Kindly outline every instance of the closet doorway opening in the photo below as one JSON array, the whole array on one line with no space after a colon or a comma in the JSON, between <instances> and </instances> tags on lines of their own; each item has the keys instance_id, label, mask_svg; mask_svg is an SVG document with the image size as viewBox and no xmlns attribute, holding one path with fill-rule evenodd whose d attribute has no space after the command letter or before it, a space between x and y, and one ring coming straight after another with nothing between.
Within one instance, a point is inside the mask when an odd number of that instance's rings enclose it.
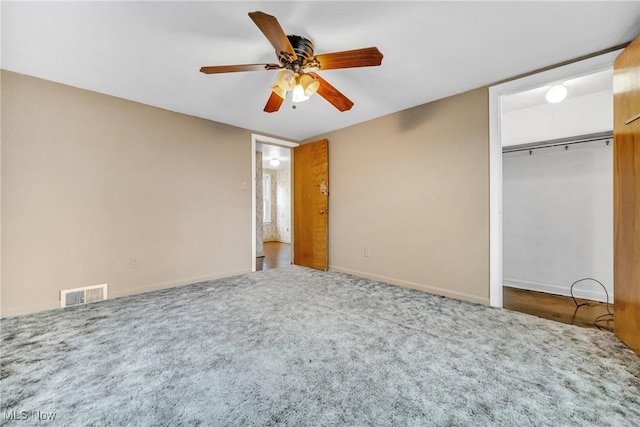
<instances>
[{"instance_id":1,"label":"closet doorway opening","mask_svg":"<svg viewBox=\"0 0 640 427\"><path fill-rule=\"evenodd\" d=\"M253 228L254 240L253 271L276 268L291 264L292 224L292 148L299 144L271 138L257 136L253 139L254 167L254 201L255 223Z\"/></svg>"},{"instance_id":2,"label":"closet doorway opening","mask_svg":"<svg viewBox=\"0 0 640 427\"><path fill-rule=\"evenodd\" d=\"M604 133L524 145L503 147L503 304L505 308L580 326L613 330L613 259L613 139L611 131Z\"/></svg>"},{"instance_id":3,"label":"closet doorway opening","mask_svg":"<svg viewBox=\"0 0 640 427\"><path fill-rule=\"evenodd\" d=\"M613 330L613 122L612 63L619 52L615 51L490 88L491 144L491 304L567 323ZM549 101L546 96L552 87L561 85L566 91L565 99Z\"/></svg>"}]
</instances>

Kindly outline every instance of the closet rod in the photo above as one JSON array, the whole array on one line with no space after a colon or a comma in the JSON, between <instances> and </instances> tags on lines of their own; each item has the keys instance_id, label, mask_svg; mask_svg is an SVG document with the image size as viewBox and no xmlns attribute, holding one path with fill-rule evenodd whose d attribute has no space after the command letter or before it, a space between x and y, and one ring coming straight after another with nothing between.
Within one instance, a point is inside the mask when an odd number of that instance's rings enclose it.
<instances>
[{"instance_id":1,"label":"closet rod","mask_svg":"<svg viewBox=\"0 0 640 427\"><path fill-rule=\"evenodd\" d=\"M594 134L584 135L576 137L564 138L553 140L531 143L507 147L503 147L503 154L524 151L529 151L537 149L554 147L559 146L567 146L571 145L597 141L606 141L608 145L613 139L613 133L609 131L610 132L603 132Z\"/></svg>"}]
</instances>

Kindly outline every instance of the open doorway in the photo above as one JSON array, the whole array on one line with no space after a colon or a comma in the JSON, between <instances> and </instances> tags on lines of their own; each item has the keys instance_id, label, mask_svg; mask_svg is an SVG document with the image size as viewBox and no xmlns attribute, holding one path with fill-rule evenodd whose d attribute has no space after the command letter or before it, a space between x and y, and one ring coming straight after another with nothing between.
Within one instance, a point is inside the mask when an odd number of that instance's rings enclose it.
<instances>
[{"instance_id":1,"label":"open doorway","mask_svg":"<svg viewBox=\"0 0 640 427\"><path fill-rule=\"evenodd\" d=\"M613 300L612 153L612 63L619 52L615 51L490 88L491 150L490 154L491 196L491 278L490 295L491 305L513 309L584 326L598 318L608 321L601 325L610 330L608 322ZM562 83L569 92L563 102L551 103L544 98L551 87ZM600 306L596 311L580 310L589 320L581 320L573 296L581 303L586 300L596 302L585 307Z\"/></svg>"},{"instance_id":2,"label":"open doorway","mask_svg":"<svg viewBox=\"0 0 640 427\"><path fill-rule=\"evenodd\" d=\"M292 225L292 182L291 178L292 162L291 149L299 144L273 138L254 135L252 139L252 149L254 157L253 184L253 209L255 213L252 227L253 233L253 246L252 255L253 271L280 267L291 263Z\"/></svg>"},{"instance_id":3,"label":"open doorway","mask_svg":"<svg viewBox=\"0 0 640 427\"><path fill-rule=\"evenodd\" d=\"M609 131L587 137L570 137L532 145L503 147L503 304L505 308L580 326L613 329L613 281L613 137Z\"/></svg>"}]
</instances>

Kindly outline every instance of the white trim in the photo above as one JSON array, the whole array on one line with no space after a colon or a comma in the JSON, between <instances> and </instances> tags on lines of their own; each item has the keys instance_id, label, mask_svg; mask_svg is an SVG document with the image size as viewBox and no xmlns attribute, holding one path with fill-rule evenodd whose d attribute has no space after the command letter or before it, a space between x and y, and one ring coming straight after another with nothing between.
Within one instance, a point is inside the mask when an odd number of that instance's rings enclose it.
<instances>
[{"instance_id":1,"label":"white trim","mask_svg":"<svg viewBox=\"0 0 640 427\"><path fill-rule=\"evenodd\" d=\"M292 148L299 146L300 144L296 142L265 136L260 135L256 134L252 134L252 142L268 144L269 145L277 145Z\"/></svg>"},{"instance_id":2,"label":"white trim","mask_svg":"<svg viewBox=\"0 0 640 427\"><path fill-rule=\"evenodd\" d=\"M185 286L224 278L240 276L250 272L245 269L240 270L234 270L217 273L212 275L193 277L179 280L160 282L134 287L118 292L111 292L112 299L127 296L136 295L163 289Z\"/></svg>"},{"instance_id":3,"label":"white trim","mask_svg":"<svg viewBox=\"0 0 640 427\"><path fill-rule=\"evenodd\" d=\"M504 286L519 289L535 291L564 296L571 296L571 289L565 285L558 285L534 282L512 279L508 278L504 278ZM596 282L597 290L586 290L576 285L574 288L574 297L582 299L586 299L594 301L606 302L606 295L604 290ZM607 290L609 298L609 303L613 304L613 294Z\"/></svg>"},{"instance_id":4,"label":"white trim","mask_svg":"<svg viewBox=\"0 0 640 427\"><path fill-rule=\"evenodd\" d=\"M179 280L154 283L125 289L121 291L114 291L113 286L109 294L109 299L113 299L127 296L136 295L168 288L184 286L223 278L239 276L249 273L246 269L240 270L228 271L212 275L195 277ZM45 311L53 309L61 309L58 305L53 305L49 302L44 303L28 304L12 307L0 311L0 318L6 318Z\"/></svg>"},{"instance_id":5,"label":"white trim","mask_svg":"<svg viewBox=\"0 0 640 427\"><path fill-rule=\"evenodd\" d=\"M500 99L502 95L510 94L538 87L565 79L572 78L610 68L617 57L624 49L620 49L608 53L566 65L490 87L489 92L489 126L490 136L489 140L490 214L490 261L490 284L489 295L490 305L496 307L502 307L502 288L503 284L502 269L502 153L500 116L501 117Z\"/></svg>"},{"instance_id":6,"label":"white trim","mask_svg":"<svg viewBox=\"0 0 640 427\"><path fill-rule=\"evenodd\" d=\"M256 242L256 179L256 143L263 143L273 145L277 145L292 148L299 146L299 143L271 137L252 133L251 136L251 189L251 241L251 245L252 249L251 254L251 271L256 272L256 255L257 251Z\"/></svg>"},{"instance_id":7,"label":"white trim","mask_svg":"<svg viewBox=\"0 0 640 427\"><path fill-rule=\"evenodd\" d=\"M252 134L251 145L251 231L252 240L251 245L251 272L256 272L256 262L257 246L256 241L257 237L256 230L257 225L256 214L256 144L255 135Z\"/></svg>"},{"instance_id":8,"label":"white trim","mask_svg":"<svg viewBox=\"0 0 640 427\"><path fill-rule=\"evenodd\" d=\"M489 304L494 307L502 308L503 304L502 285L502 173L502 153L500 137L501 121L500 95L495 87L490 87L489 92L489 127L490 133L489 156L489 204L490 208L489 217L490 224L489 241L490 270L489 275L490 280L489 299Z\"/></svg>"},{"instance_id":9,"label":"white trim","mask_svg":"<svg viewBox=\"0 0 640 427\"><path fill-rule=\"evenodd\" d=\"M413 289L432 294L469 302L486 305L490 302L486 299L470 294L452 291L448 289L429 286L424 284L378 275L350 269L333 265L329 265L328 271L344 273L396 286Z\"/></svg>"}]
</instances>

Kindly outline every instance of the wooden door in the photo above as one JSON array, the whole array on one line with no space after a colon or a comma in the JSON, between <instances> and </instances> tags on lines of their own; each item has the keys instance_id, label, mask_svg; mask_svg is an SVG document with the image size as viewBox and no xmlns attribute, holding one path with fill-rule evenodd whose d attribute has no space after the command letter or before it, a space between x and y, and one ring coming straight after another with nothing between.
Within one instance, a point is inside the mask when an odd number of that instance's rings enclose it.
<instances>
[{"instance_id":1,"label":"wooden door","mask_svg":"<svg viewBox=\"0 0 640 427\"><path fill-rule=\"evenodd\" d=\"M322 270L327 270L328 266L328 201L329 197L328 164L328 140L322 140L293 148L293 263L299 265Z\"/></svg>"},{"instance_id":2,"label":"wooden door","mask_svg":"<svg viewBox=\"0 0 640 427\"><path fill-rule=\"evenodd\" d=\"M614 304L615 314L614 329L617 336L639 355L640 353L640 36L619 55L614 64Z\"/></svg>"}]
</instances>

